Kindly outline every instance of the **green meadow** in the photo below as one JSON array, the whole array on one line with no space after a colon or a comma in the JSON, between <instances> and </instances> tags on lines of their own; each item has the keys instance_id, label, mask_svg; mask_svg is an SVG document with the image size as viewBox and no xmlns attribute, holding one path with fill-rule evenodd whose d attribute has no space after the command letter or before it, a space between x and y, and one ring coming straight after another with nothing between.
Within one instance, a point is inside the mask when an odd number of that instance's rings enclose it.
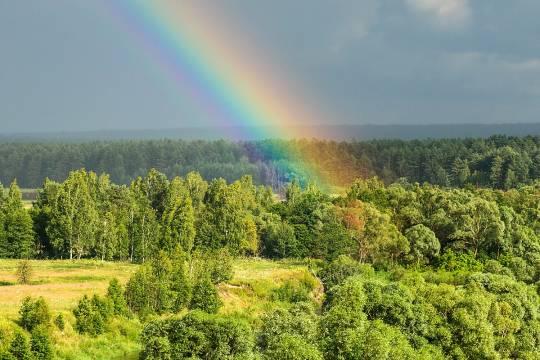
<instances>
[{"instance_id":1,"label":"green meadow","mask_svg":"<svg viewBox=\"0 0 540 360\"><path fill-rule=\"evenodd\" d=\"M16 271L18 260L0 260L0 335L4 332L13 332L17 327L18 313L22 300L27 296L38 297L42 296L49 304L53 317L61 313L67 321L63 333L54 327L52 337L55 344L55 356L59 359L137 359L140 351L140 343L139 336L143 326L138 319L113 319L107 326L107 330L104 334L94 337L77 333L73 328L75 321L72 310L83 295L105 294L109 281L115 277L123 284L135 273L140 265L118 262L103 262L95 260L31 260L33 272L30 284L26 285L17 284ZM234 277L229 281L219 285L219 293L223 303L220 312L226 314L234 313L255 322L262 313L280 307L287 307L286 303L274 300L273 295L274 291L287 281L301 280L309 274L308 266L298 261L275 261L251 258L234 260ZM312 294L315 299L320 289L316 289Z\"/></svg>"}]
</instances>

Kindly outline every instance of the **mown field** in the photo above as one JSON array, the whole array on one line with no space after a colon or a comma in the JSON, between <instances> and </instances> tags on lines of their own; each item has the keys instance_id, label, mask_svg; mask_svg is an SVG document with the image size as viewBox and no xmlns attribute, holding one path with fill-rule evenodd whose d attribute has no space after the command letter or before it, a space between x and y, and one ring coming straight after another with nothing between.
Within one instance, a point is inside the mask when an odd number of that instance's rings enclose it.
<instances>
[{"instance_id":1,"label":"mown field","mask_svg":"<svg viewBox=\"0 0 540 360\"><path fill-rule=\"evenodd\" d=\"M27 296L37 297L42 295L49 304L54 317L61 312L68 322L64 333L54 329L53 337L56 348L56 356L61 359L137 359L140 348L138 338L142 325L138 320L115 320L109 325L110 329L105 334L94 338L79 334L73 330L74 318L71 312L80 298L85 294L105 294L109 281L113 278L117 278L124 284L137 269L138 265L90 260L71 261L67 260L32 260L33 276L29 285L17 285L15 272L18 260L0 260L0 330L12 331L18 316L18 311L23 298ZM301 262L287 261L273 261L258 259L239 259L234 262L234 276L232 280L219 286L219 291L224 305L220 311L226 313L239 313L253 321L263 312L284 305L273 300L272 292L288 280L301 279L308 274L307 266Z\"/></svg>"}]
</instances>

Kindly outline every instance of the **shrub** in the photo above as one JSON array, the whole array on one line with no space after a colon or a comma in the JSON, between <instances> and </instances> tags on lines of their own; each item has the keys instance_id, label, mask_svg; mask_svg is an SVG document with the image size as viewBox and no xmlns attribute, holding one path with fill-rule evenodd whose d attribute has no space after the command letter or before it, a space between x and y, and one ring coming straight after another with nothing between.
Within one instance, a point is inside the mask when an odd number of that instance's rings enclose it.
<instances>
[{"instance_id":1,"label":"shrub","mask_svg":"<svg viewBox=\"0 0 540 360\"><path fill-rule=\"evenodd\" d=\"M33 272L32 266L29 260L21 260L18 265L16 273L17 277L17 280L19 284L28 284L30 283Z\"/></svg>"},{"instance_id":2,"label":"shrub","mask_svg":"<svg viewBox=\"0 0 540 360\"><path fill-rule=\"evenodd\" d=\"M369 323L365 330L348 334L345 340L347 344L347 353L346 358L371 359L411 359L415 358L415 352L406 338L397 328L385 324L381 321L377 320Z\"/></svg>"},{"instance_id":3,"label":"shrub","mask_svg":"<svg viewBox=\"0 0 540 360\"><path fill-rule=\"evenodd\" d=\"M206 276L209 276L211 280L214 284L217 284L231 280L233 276L233 258L225 247L224 248L219 250L200 253L194 255L195 269L195 276L198 278Z\"/></svg>"},{"instance_id":4,"label":"shrub","mask_svg":"<svg viewBox=\"0 0 540 360\"><path fill-rule=\"evenodd\" d=\"M194 310L196 309L204 311L208 313L217 313L220 306L221 308L222 303L215 285L212 282L209 277L204 277L200 279L194 287L192 296L190 304L190 309Z\"/></svg>"},{"instance_id":5,"label":"shrub","mask_svg":"<svg viewBox=\"0 0 540 360\"><path fill-rule=\"evenodd\" d=\"M439 268L444 270L451 271L482 271L483 269L482 263L477 260L473 254L467 253L457 253L450 249L443 254L437 261Z\"/></svg>"},{"instance_id":6,"label":"shrub","mask_svg":"<svg viewBox=\"0 0 540 360\"><path fill-rule=\"evenodd\" d=\"M294 303L299 302L304 302L310 300L310 290L300 282L291 280L287 280L285 283L278 288L274 290L272 298L275 300Z\"/></svg>"},{"instance_id":7,"label":"shrub","mask_svg":"<svg viewBox=\"0 0 540 360\"><path fill-rule=\"evenodd\" d=\"M103 310L99 308L98 301L90 300L87 295L84 295L73 312L76 319L75 328L79 333L92 335L94 336L103 333L105 320L103 316Z\"/></svg>"},{"instance_id":8,"label":"shrub","mask_svg":"<svg viewBox=\"0 0 540 360\"><path fill-rule=\"evenodd\" d=\"M297 336L309 344L317 344L318 318L315 312L314 306L310 303L297 303L290 310L278 309L266 315L262 319L263 323L258 338L258 345L261 350L266 351L277 338L285 334Z\"/></svg>"},{"instance_id":9,"label":"shrub","mask_svg":"<svg viewBox=\"0 0 540 360\"><path fill-rule=\"evenodd\" d=\"M186 269L185 263L183 261L176 266L171 277L171 289L174 295L174 303L173 308L175 312L177 312L184 308L188 306L190 302L192 290L191 282Z\"/></svg>"},{"instance_id":10,"label":"shrub","mask_svg":"<svg viewBox=\"0 0 540 360\"><path fill-rule=\"evenodd\" d=\"M209 314L198 311L194 311L180 318L159 319L147 323L141 335L143 350L141 354L141 359L170 359L174 354L174 358L183 359L206 359L210 360L231 359L248 359L252 355L253 345L253 333L251 327L244 321L236 318Z\"/></svg>"},{"instance_id":11,"label":"shrub","mask_svg":"<svg viewBox=\"0 0 540 360\"><path fill-rule=\"evenodd\" d=\"M273 299L276 300L294 303L301 302L308 302L311 298L311 294L317 285L317 280L311 275L307 272L304 272L302 278L291 280L293 279L288 280L282 285L274 291L273 295Z\"/></svg>"},{"instance_id":12,"label":"shrub","mask_svg":"<svg viewBox=\"0 0 540 360\"><path fill-rule=\"evenodd\" d=\"M126 300L124 296L124 292L118 280L115 278L110 281L108 288L106 297L110 301L112 314L124 316L128 315L128 309Z\"/></svg>"},{"instance_id":13,"label":"shrub","mask_svg":"<svg viewBox=\"0 0 540 360\"><path fill-rule=\"evenodd\" d=\"M42 326L38 326L32 331L31 335L30 348L35 360L47 360L52 359L52 348L50 340L49 335L46 328Z\"/></svg>"},{"instance_id":14,"label":"shrub","mask_svg":"<svg viewBox=\"0 0 540 360\"><path fill-rule=\"evenodd\" d=\"M374 272L373 268L367 264L362 264L355 260L347 256L341 256L325 266L318 274L326 290L328 290L335 286L343 283L349 277L357 275L373 276Z\"/></svg>"},{"instance_id":15,"label":"shrub","mask_svg":"<svg viewBox=\"0 0 540 360\"><path fill-rule=\"evenodd\" d=\"M51 318L49 308L45 300L41 297L34 300L30 297L26 297L23 302L19 311L20 317L19 321L22 327L31 332L35 327L39 325L43 325L48 326L50 322Z\"/></svg>"},{"instance_id":16,"label":"shrub","mask_svg":"<svg viewBox=\"0 0 540 360\"><path fill-rule=\"evenodd\" d=\"M20 360L28 360L32 359L32 356L27 338L21 331L17 331L10 345L9 352L15 359Z\"/></svg>"},{"instance_id":17,"label":"shrub","mask_svg":"<svg viewBox=\"0 0 540 360\"><path fill-rule=\"evenodd\" d=\"M264 360L295 360L299 359L306 360L324 360L322 355L315 345L307 343L305 340L298 336L287 334L281 335L271 342L269 348L264 353Z\"/></svg>"},{"instance_id":18,"label":"shrub","mask_svg":"<svg viewBox=\"0 0 540 360\"><path fill-rule=\"evenodd\" d=\"M143 266L132 276L126 285L125 296L127 304L130 310L142 317L152 314L157 313L161 314L169 310L172 306L174 299L174 295L170 288L170 268L166 269L162 267L157 268L153 266Z\"/></svg>"},{"instance_id":19,"label":"shrub","mask_svg":"<svg viewBox=\"0 0 540 360\"><path fill-rule=\"evenodd\" d=\"M143 317L146 315L154 312L154 308L152 304L152 297L154 282L152 274L148 266L143 266L131 277L126 285L125 296L128 307L134 312Z\"/></svg>"},{"instance_id":20,"label":"shrub","mask_svg":"<svg viewBox=\"0 0 540 360\"><path fill-rule=\"evenodd\" d=\"M56 326L60 331L64 331L65 327L65 322L64 318L62 314L58 314L54 321L54 322Z\"/></svg>"}]
</instances>

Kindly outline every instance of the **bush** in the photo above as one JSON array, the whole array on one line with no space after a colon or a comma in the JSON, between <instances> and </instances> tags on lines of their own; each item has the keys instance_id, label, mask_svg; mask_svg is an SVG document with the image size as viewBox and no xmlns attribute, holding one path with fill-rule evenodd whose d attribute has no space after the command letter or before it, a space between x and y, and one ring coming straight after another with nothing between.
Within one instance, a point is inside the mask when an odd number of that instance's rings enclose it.
<instances>
[{"instance_id":1,"label":"bush","mask_svg":"<svg viewBox=\"0 0 540 360\"><path fill-rule=\"evenodd\" d=\"M297 281L292 280L288 280L278 288L274 290L272 298L274 300L293 303L309 301L310 299L310 294L311 290L307 288L301 283Z\"/></svg>"},{"instance_id":2,"label":"bush","mask_svg":"<svg viewBox=\"0 0 540 360\"><path fill-rule=\"evenodd\" d=\"M46 328L42 326L38 326L32 331L31 335L30 348L35 360L47 360L52 359L52 348L50 340L49 335Z\"/></svg>"},{"instance_id":3,"label":"bush","mask_svg":"<svg viewBox=\"0 0 540 360\"><path fill-rule=\"evenodd\" d=\"M457 253L452 250L448 250L438 259L437 263L439 268L444 270L451 271L482 271L483 269L482 263L476 259L474 255L469 253Z\"/></svg>"},{"instance_id":4,"label":"bush","mask_svg":"<svg viewBox=\"0 0 540 360\"><path fill-rule=\"evenodd\" d=\"M15 359L20 360L28 360L32 359L32 356L27 338L21 331L17 331L10 345L9 352Z\"/></svg>"},{"instance_id":5,"label":"bush","mask_svg":"<svg viewBox=\"0 0 540 360\"><path fill-rule=\"evenodd\" d=\"M18 265L16 273L17 276L17 280L19 284L28 284L30 283L33 272L33 270L31 264L29 260L21 260Z\"/></svg>"},{"instance_id":6,"label":"bush","mask_svg":"<svg viewBox=\"0 0 540 360\"><path fill-rule=\"evenodd\" d=\"M305 272L302 278L293 280L292 279L288 280L282 285L274 291L273 296L274 300L289 302L293 303L304 302L311 300L311 294L317 285L317 280L312 276L309 273Z\"/></svg>"},{"instance_id":7,"label":"bush","mask_svg":"<svg viewBox=\"0 0 540 360\"><path fill-rule=\"evenodd\" d=\"M174 295L174 300L173 309L176 313L189 305L191 299L192 289L191 283L184 261L181 262L181 263L174 267L173 273L171 277L171 289Z\"/></svg>"},{"instance_id":8,"label":"bush","mask_svg":"<svg viewBox=\"0 0 540 360\"><path fill-rule=\"evenodd\" d=\"M237 318L208 314L198 311L194 311L180 318L171 318L163 320L155 320L146 324L141 336L143 348L141 359L170 359L174 354L174 358L183 359L206 359L210 360L233 359L249 359L252 353L254 343L252 329L246 322Z\"/></svg>"},{"instance_id":9,"label":"bush","mask_svg":"<svg viewBox=\"0 0 540 360\"><path fill-rule=\"evenodd\" d=\"M194 255L195 271L195 276L198 278L209 276L211 280L214 284L217 284L231 280L233 276L233 258L225 247L224 248L219 250L202 253L198 253Z\"/></svg>"},{"instance_id":10,"label":"bush","mask_svg":"<svg viewBox=\"0 0 540 360\"><path fill-rule=\"evenodd\" d=\"M171 289L170 276L171 266L157 266L156 261L150 266L143 266L132 276L126 285L125 296L127 304L130 310L142 317L157 313L161 314L171 310L174 300L174 294ZM170 261L166 264L170 265Z\"/></svg>"},{"instance_id":11,"label":"bush","mask_svg":"<svg viewBox=\"0 0 540 360\"><path fill-rule=\"evenodd\" d=\"M216 313L220 307L221 307L222 303L215 285L212 282L209 277L203 277L194 287L192 296L190 304L190 309L195 310L201 310L211 314Z\"/></svg>"},{"instance_id":12,"label":"bush","mask_svg":"<svg viewBox=\"0 0 540 360\"><path fill-rule=\"evenodd\" d=\"M54 322L56 326L60 331L64 331L65 327L65 322L64 318L62 314L58 314L54 321Z\"/></svg>"},{"instance_id":13,"label":"bush","mask_svg":"<svg viewBox=\"0 0 540 360\"><path fill-rule=\"evenodd\" d=\"M262 319L263 323L258 338L258 346L262 351L266 351L277 338L285 334L297 336L306 342L313 345L317 344L318 320L313 304L309 303L297 303L290 310L278 309L266 315Z\"/></svg>"},{"instance_id":14,"label":"bush","mask_svg":"<svg viewBox=\"0 0 540 360\"><path fill-rule=\"evenodd\" d=\"M143 266L131 277L126 285L125 296L128 307L135 313L143 317L148 314L153 313L155 308L152 303L152 297L154 285L154 281L151 270L148 266Z\"/></svg>"},{"instance_id":15,"label":"bush","mask_svg":"<svg viewBox=\"0 0 540 360\"><path fill-rule=\"evenodd\" d=\"M309 344L305 340L298 336L287 334L281 335L271 342L269 348L264 353L264 360L295 360L299 359L306 360L324 360L322 355L315 345Z\"/></svg>"},{"instance_id":16,"label":"bush","mask_svg":"<svg viewBox=\"0 0 540 360\"><path fill-rule=\"evenodd\" d=\"M113 315L117 315L126 316L129 314L126 300L124 296L124 292L118 280L115 278L110 281L108 288L106 297L109 301L111 305L111 310Z\"/></svg>"},{"instance_id":17,"label":"bush","mask_svg":"<svg viewBox=\"0 0 540 360\"><path fill-rule=\"evenodd\" d=\"M19 321L22 327L31 332L36 326L41 325L48 326L51 320L49 308L45 300L41 297L34 300L30 297L26 297L23 302L19 311L20 317Z\"/></svg>"},{"instance_id":18,"label":"bush","mask_svg":"<svg viewBox=\"0 0 540 360\"><path fill-rule=\"evenodd\" d=\"M94 297L91 301L86 294L82 297L77 306L73 311L76 319L75 328L80 334L87 334L95 336L104 332L104 327L106 319L104 316L107 312L102 308L104 307L100 302L99 298Z\"/></svg>"},{"instance_id":19,"label":"bush","mask_svg":"<svg viewBox=\"0 0 540 360\"><path fill-rule=\"evenodd\" d=\"M335 286L343 283L349 277L357 275L373 276L374 272L373 268L367 264L362 264L355 260L347 256L341 256L325 266L318 274L324 286L325 290L328 290Z\"/></svg>"}]
</instances>

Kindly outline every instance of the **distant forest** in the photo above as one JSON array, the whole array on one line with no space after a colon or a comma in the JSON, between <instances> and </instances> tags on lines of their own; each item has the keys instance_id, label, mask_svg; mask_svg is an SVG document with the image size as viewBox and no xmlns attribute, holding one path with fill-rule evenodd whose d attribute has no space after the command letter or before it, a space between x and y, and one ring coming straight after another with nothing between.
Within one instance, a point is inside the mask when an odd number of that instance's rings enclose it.
<instances>
[{"instance_id":1,"label":"distant forest","mask_svg":"<svg viewBox=\"0 0 540 360\"><path fill-rule=\"evenodd\" d=\"M303 179L302 167L292 155L298 151L304 155L306 160L323 169L327 177L335 179L338 185L349 185L357 178L378 177L387 184L403 179L411 182L428 183L444 186L465 187L469 186L507 189L532 182L540 177L540 136L517 137L503 136L493 136L488 138L459 139L390 140L351 141L347 142L315 140L210 141L182 140L132 140L88 142L12 142L0 143L0 181L7 185L15 178L22 188L37 188L42 186L45 178L57 181L65 181L70 171L82 168L99 173L108 173L114 183L127 184L154 168L170 177L183 176L192 171L197 171L207 180L221 177L230 182L244 175L251 175L255 183L269 185L276 189L296 178Z\"/></svg>"}]
</instances>

